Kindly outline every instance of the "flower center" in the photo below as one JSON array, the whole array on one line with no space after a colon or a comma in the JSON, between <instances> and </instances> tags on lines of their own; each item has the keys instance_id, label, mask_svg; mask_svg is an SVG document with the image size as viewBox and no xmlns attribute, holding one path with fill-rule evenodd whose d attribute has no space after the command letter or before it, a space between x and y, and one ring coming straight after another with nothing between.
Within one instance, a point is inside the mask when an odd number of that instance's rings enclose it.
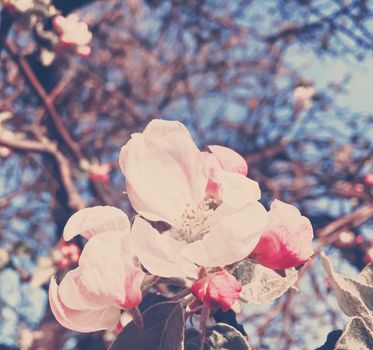
<instances>
[{"instance_id":1,"label":"flower center","mask_svg":"<svg viewBox=\"0 0 373 350\"><path fill-rule=\"evenodd\" d=\"M181 227L172 232L172 235L175 239L185 241L189 243L202 239L209 231L209 226L208 219L212 214L217 207L217 203L213 199L209 198L202 201L196 206L187 205L187 206L182 216L183 221Z\"/></svg>"}]
</instances>

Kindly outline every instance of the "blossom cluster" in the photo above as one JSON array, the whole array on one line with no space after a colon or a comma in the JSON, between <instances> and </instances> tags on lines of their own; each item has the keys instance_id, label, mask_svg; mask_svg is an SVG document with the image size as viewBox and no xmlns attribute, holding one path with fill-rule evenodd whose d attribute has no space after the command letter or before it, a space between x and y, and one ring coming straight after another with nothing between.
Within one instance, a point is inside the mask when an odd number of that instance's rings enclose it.
<instances>
[{"instance_id":1,"label":"blossom cluster","mask_svg":"<svg viewBox=\"0 0 373 350\"><path fill-rule=\"evenodd\" d=\"M133 134L130 140L122 147L119 158L119 165L125 177L125 190L131 204L137 214L131 222L122 210L109 206L100 206L83 209L74 214L67 223L64 232L64 238L67 242L79 233L88 240L80 256L78 267L68 272L59 284L52 278L49 295L52 311L59 322L65 327L82 332L87 332L116 327L120 321L122 310L137 307L142 299L143 278L147 275L183 279L197 302L213 307L221 307L225 312L236 305L243 286L230 272L230 266L244 259L251 259L264 266L276 270L282 270L302 264L313 254L312 245L313 231L309 220L291 205L275 199L268 212L260 202L261 193L258 183L248 177L248 167L244 158L231 149L216 145L209 146L205 152L199 150L185 126L176 121L152 120L142 133Z\"/></svg>"}]
</instances>

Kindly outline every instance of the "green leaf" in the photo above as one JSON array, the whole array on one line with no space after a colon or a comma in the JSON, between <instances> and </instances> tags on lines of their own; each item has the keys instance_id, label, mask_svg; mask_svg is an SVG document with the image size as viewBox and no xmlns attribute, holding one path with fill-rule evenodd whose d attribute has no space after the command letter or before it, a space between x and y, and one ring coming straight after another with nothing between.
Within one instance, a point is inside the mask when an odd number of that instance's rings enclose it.
<instances>
[{"instance_id":1,"label":"green leaf","mask_svg":"<svg viewBox=\"0 0 373 350\"><path fill-rule=\"evenodd\" d=\"M288 290L298 279L298 274L295 268L284 270L285 276L283 277L273 270L256 263L249 259L245 259L234 266L231 272L241 283L243 286L243 290L241 294L241 297L250 303L259 304L278 298Z\"/></svg>"},{"instance_id":2,"label":"green leaf","mask_svg":"<svg viewBox=\"0 0 373 350\"><path fill-rule=\"evenodd\" d=\"M360 273L357 279L360 283L368 284L369 285L373 285L373 262L372 262L366 266L365 267Z\"/></svg>"},{"instance_id":3,"label":"green leaf","mask_svg":"<svg viewBox=\"0 0 373 350\"><path fill-rule=\"evenodd\" d=\"M110 350L183 350L184 326L184 311L181 305L176 302L164 302L152 306L145 311L143 315L144 323L142 330L135 326L134 322L131 322L125 327L111 346Z\"/></svg>"},{"instance_id":4,"label":"green leaf","mask_svg":"<svg viewBox=\"0 0 373 350\"><path fill-rule=\"evenodd\" d=\"M206 341L205 350L250 350L250 346L242 334L233 327L222 323L218 323L213 326L207 328L206 333Z\"/></svg>"},{"instance_id":5,"label":"green leaf","mask_svg":"<svg viewBox=\"0 0 373 350\"><path fill-rule=\"evenodd\" d=\"M201 334L197 329L193 328L188 328L190 329L186 329L185 333L184 342L184 350L200 350Z\"/></svg>"},{"instance_id":6,"label":"green leaf","mask_svg":"<svg viewBox=\"0 0 373 350\"><path fill-rule=\"evenodd\" d=\"M352 317L347 323L340 338L339 339L336 345L335 350L369 350L373 349L373 334L372 332L362 318L358 317Z\"/></svg>"},{"instance_id":7,"label":"green leaf","mask_svg":"<svg viewBox=\"0 0 373 350\"><path fill-rule=\"evenodd\" d=\"M369 278L369 272L366 271L355 280L355 279L345 277L335 272L327 256L323 253L320 253L323 266L330 279L330 282L336 294L337 301L340 307L345 314L350 317L357 316L361 316L372 329L373 325L372 308L373 310L373 286L366 283L366 279Z\"/></svg>"},{"instance_id":8,"label":"green leaf","mask_svg":"<svg viewBox=\"0 0 373 350\"><path fill-rule=\"evenodd\" d=\"M206 332L206 336L204 350L250 350L250 346L244 336L238 331L233 327L229 325L221 323L218 323L213 326L207 327ZM192 328L186 330L185 337L184 350L200 350L201 333L197 330Z\"/></svg>"}]
</instances>

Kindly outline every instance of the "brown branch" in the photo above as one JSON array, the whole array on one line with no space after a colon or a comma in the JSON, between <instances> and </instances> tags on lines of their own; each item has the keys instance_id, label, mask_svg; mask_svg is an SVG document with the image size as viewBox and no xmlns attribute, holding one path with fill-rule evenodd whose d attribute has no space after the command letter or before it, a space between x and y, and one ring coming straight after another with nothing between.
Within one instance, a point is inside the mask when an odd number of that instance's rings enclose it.
<instances>
[{"instance_id":1,"label":"brown branch","mask_svg":"<svg viewBox=\"0 0 373 350\"><path fill-rule=\"evenodd\" d=\"M34 73L26 59L24 57L17 54L15 46L11 42L6 42L6 47L7 51L13 60L16 62L24 76L36 93L41 100L52 120L58 132L64 141L75 157L78 161L84 158L79 146L73 139L70 134L68 130L64 124L61 117L54 106L53 101L47 93Z\"/></svg>"},{"instance_id":2,"label":"brown branch","mask_svg":"<svg viewBox=\"0 0 373 350\"><path fill-rule=\"evenodd\" d=\"M22 140L16 140L0 139L0 145L6 146L16 150L32 152L38 152L48 154L52 156L55 160L58 166L60 176L65 189L68 196L68 204L70 208L74 211L84 208L85 204L80 195L73 181L73 177L71 172L71 168L69 160L60 152L55 144L46 138L44 137L40 142L36 141Z\"/></svg>"}]
</instances>

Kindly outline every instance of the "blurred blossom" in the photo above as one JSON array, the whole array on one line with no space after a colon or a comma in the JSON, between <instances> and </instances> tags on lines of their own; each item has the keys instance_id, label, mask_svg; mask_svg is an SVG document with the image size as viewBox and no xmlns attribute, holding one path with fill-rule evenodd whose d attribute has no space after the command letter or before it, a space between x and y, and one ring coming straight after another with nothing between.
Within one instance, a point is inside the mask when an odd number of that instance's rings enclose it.
<instances>
[{"instance_id":1,"label":"blurred blossom","mask_svg":"<svg viewBox=\"0 0 373 350\"><path fill-rule=\"evenodd\" d=\"M350 231L343 231L339 233L338 237L334 242L336 246L343 248L345 248L353 246L356 242L354 233Z\"/></svg>"},{"instance_id":2,"label":"blurred blossom","mask_svg":"<svg viewBox=\"0 0 373 350\"><path fill-rule=\"evenodd\" d=\"M364 186L362 184L358 183L356 185L355 183L353 187L354 189L357 193L363 193L364 191Z\"/></svg>"},{"instance_id":3,"label":"blurred blossom","mask_svg":"<svg viewBox=\"0 0 373 350\"><path fill-rule=\"evenodd\" d=\"M367 185L373 185L373 173L368 173L370 174L366 174L364 177L364 180Z\"/></svg>"},{"instance_id":4,"label":"blurred blossom","mask_svg":"<svg viewBox=\"0 0 373 350\"><path fill-rule=\"evenodd\" d=\"M24 12L34 7L34 0L3 0L3 2L4 6L12 10L21 11L19 12Z\"/></svg>"},{"instance_id":5,"label":"blurred blossom","mask_svg":"<svg viewBox=\"0 0 373 350\"><path fill-rule=\"evenodd\" d=\"M66 17L59 15L54 17L53 22L54 26L56 30L60 35L60 39L63 44L68 45L72 45L76 47L76 51L81 55L85 56L91 54L91 49L89 45L92 38L92 33L89 31L87 23L79 20L79 16L76 14L71 14Z\"/></svg>"},{"instance_id":6,"label":"blurred blossom","mask_svg":"<svg viewBox=\"0 0 373 350\"><path fill-rule=\"evenodd\" d=\"M29 350L31 347L34 341L34 335L32 331L27 328L22 328L19 333L20 333L18 339L18 344L20 348L20 350Z\"/></svg>"},{"instance_id":7,"label":"blurred blossom","mask_svg":"<svg viewBox=\"0 0 373 350\"><path fill-rule=\"evenodd\" d=\"M49 257L39 257L36 269L33 271L32 276L30 282L30 286L33 287L40 287L46 283L49 282L51 276L55 273L56 269L53 263L53 260Z\"/></svg>"},{"instance_id":8,"label":"blurred blossom","mask_svg":"<svg viewBox=\"0 0 373 350\"><path fill-rule=\"evenodd\" d=\"M302 108L307 109L311 107L312 105L312 98L315 94L315 90L314 87L310 86L306 87L307 86L300 86L295 89L293 93L293 97L295 101L296 104Z\"/></svg>"},{"instance_id":9,"label":"blurred blossom","mask_svg":"<svg viewBox=\"0 0 373 350\"><path fill-rule=\"evenodd\" d=\"M11 154L11 149L7 147L1 146L0 147L0 157L6 158L7 157Z\"/></svg>"},{"instance_id":10,"label":"blurred blossom","mask_svg":"<svg viewBox=\"0 0 373 350\"><path fill-rule=\"evenodd\" d=\"M0 248L0 270L5 266L6 266L8 262L10 257L9 256L8 250L4 248Z\"/></svg>"},{"instance_id":11,"label":"blurred blossom","mask_svg":"<svg viewBox=\"0 0 373 350\"><path fill-rule=\"evenodd\" d=\"M364 258L364 260L365 264L369 264L369 263L373 262L373 246L371 246L366 252Z\"/></svg>"},{"instance_id":12,"label":"blurred blossom","mask_svg":"<svg viewBox=\"0 0 373 350\"><path fill-rule=\"evenodd\" d=\"M99 182L108 182L109 180L109 174L111 170L111 165L107 163L102 164L96 163L92 163L89 169L89 174L92 181Z\"/></svg>"}]
</instances>

